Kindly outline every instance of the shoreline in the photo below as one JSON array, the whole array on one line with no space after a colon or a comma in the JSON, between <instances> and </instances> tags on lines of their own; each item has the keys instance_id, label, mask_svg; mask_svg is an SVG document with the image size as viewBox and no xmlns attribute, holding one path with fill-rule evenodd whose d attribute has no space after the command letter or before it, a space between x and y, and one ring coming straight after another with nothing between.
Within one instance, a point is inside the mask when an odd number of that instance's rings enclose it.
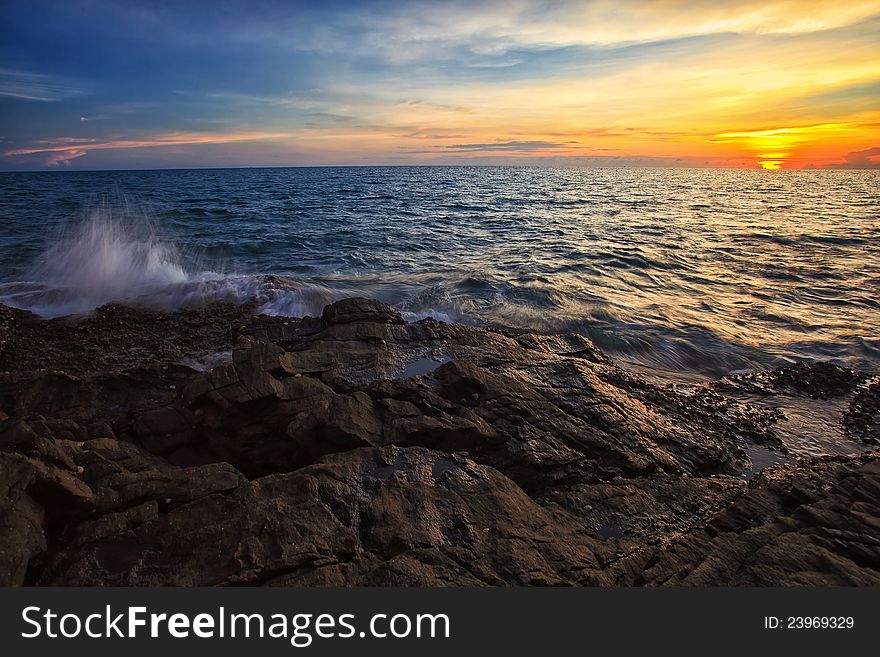
<instances>
[{"instance_id":1,"label":"shoreline","mask_svg":"<svg viewBox=\"0 0 880 657\"><path fill-rule=\"evenodd\" d=\"M844 585L880 583L880 568L870 521L880 510L874 491L880 483L880 381L831 364L802 364L695 385L660 385L614 363L582 335L533 334L423 320L409 323L392 307L370 299L348 299L328 305L320 318L255 317L253 307L218 304L168 314L108 304L81 318L44 319L0 305L0 481L4 486L0 576L4 585L544 585ZM832 424L850 453L822 457L793 451L791 436L824 435Z\"/></svg>"}]
</instances>

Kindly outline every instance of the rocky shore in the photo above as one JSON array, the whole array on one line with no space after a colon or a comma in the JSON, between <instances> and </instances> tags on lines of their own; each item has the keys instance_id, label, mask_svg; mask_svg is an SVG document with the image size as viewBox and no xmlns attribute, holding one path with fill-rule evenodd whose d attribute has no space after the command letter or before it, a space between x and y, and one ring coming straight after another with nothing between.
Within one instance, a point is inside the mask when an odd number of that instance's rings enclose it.
<instances>
[{"instance_id":1,"label":"rocky shore","mask_svg":"<svg viewBox=\"0 0 880 657\"><path fill-rule=\"evenodd\" d=\"M46 320L0 305L0 585L422 585L709 585L880 585L880 450L880 383L874 378L827 364L800 365L693 386L664 385L618 367L581 335L538 335L447 324L430 319L407 324L395 309L370 299L348 299L325 307L322 317L297 319L255 316L249 307L217 305L170 314L107 305L88 317ZM809 458L791 448L800 431L822 431L829 425L854 447L849 454ZM808 420L793 425L784 400L795 400ZM778 464L762 469L756 460L771 455Z\"/></svg>"}]
</instances>

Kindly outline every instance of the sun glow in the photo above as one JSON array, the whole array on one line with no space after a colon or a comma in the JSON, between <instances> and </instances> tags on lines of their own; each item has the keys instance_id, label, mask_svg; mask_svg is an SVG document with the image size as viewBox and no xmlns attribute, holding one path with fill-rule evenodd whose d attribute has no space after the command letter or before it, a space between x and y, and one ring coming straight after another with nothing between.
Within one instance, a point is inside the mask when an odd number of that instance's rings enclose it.
<instances>
[{"instance_id":1,"label":"sun glow","mask_svg":"<svg viewBox=\"0 0 880 657\"><path fill-rule=\"evenodd\" d=\"M731 144L740 148L755 157L757 165L765 169L776 170L784 167L800 147L825 141L833 141L843 134L856 131L860 126L847 123L829 123L809 126L785 127L751 131L728 132L716 134L711 142L722 144Z\"/></svg>"}]
</instances>

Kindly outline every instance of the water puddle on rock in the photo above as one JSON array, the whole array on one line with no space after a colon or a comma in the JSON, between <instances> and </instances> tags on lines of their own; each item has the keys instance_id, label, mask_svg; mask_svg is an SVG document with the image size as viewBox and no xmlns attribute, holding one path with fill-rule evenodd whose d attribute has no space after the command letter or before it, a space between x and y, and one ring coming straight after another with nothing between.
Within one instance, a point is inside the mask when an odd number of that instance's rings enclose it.
<instances>
[{"instance_id":1,"label":"water puddle on rock","mask_svg":"<svg viewBox=\"0 0 880 657\"><path fill-rule=\"evenodd\" d=\"M619 539L624 538L624 533L620 526L616 523L609 521L604 523L598 528L597 532L602 538L609 539Z\"/></svg>"},{"instance_id":2,"label":"water puddle on rock","mask_svg":"<svg viewBox=\"0 0 880 657\"><path fill-rule=\"evenodd\" d=\"M851 439L843 429L843 416L852 398L852 394L843 395L826 400L783 394L768 396L750 396L742 400L757 406L781 411L784 416L777 421L775 434L784 447L784 451L770 446L758 444L748 444L745 449L752 462L752 468L742 475L749 480L764 468L785 463L794 463L799 457L840 456L856 455L872 447Z\"/></svg>"},{"instance_id":3,"label":"water puddle on rock","mask_svg":"<svg viewBox=\"0 0 880 657\"><path fill-rule=\"evenodd\" d=\"M751 468L741 475L743 479L751 479L764 469L768 467L788 463L792 463L795 459L779 451L768 446L754 443L750 443L746 445L745 450L751 462Z\"/></svg>"},{"instance_id":4,"label":"water puddle on rock","mask_svg":"<svg viewBox=\"0 0 880 657\"><path fill-rule=\"evenodd\" d=\"M419 358L407 363L402 372L395 378L406 378L420 376L429 373L444 364L454 359L450 356L445 354L437 358Z\"/></svg>"},{"instance_id":5,"label":"water puddle on rock","mask_svg":"<svg viewBox=\"0 0 880 657\"><path fill-rule=\"evenodd\" d=\"M784 413L785 418L780 420L777 426L777 434L789 451L802 455L814 456L831 455L852 455L867 450L870 446L853 440L847 436L843 428L843 416L853 395L847 395L827 400L817 400L794 397L779 397L768 401Z\"/></svg>"}]
</instances>

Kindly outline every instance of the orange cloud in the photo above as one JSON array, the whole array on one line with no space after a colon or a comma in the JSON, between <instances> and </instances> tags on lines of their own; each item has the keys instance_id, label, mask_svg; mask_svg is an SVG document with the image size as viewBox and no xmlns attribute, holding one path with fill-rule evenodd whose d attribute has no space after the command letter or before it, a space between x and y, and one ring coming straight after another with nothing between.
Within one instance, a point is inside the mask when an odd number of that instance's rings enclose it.
<instances>
[{"instance_id":1,"label":"orange cloud","mask_svg":"<svg viewBox=\"0 0 880 657\"><path fill-rule=\"evenodd\" d=\"M827 123L815 125L780 127L747 131L734 131L715 134L709 141L719 144L730 144L752 155L759 166L766 169L781 169L800 155L799 151L809 148L814 151L818 145L839 145L867 133L876 132L876 124L840 123Z\"/></svg>"},{"instance_id":2,"label":"orange cloud","mask_svg":"<svg viewBox=\"0 0 880 657\"><path fill-rule=\"evenodd\" d=\"M866 149L847 153L844 157L844 162L835 162L828 164L828 168L868 168L875 169L880 168L880 147L873 147Z\"/></svg>"},{"instance_id":3,"label":"orange cloud","mask_svg":"<svg viewBox=\"0 0 880 657\"><path fill-rule=\"evenodd\" d=\"M89 151L188 145L221 144L240 142L270 141L289 137L291 133L271 132L226 133L191 133L173 132L147 139L114 139L102 141L65 137L41 141L28 148L10 150L3 153L7 157L40 154L49 154L45 164L49 166L69 165L71 160L87 155Z\"/></svg>"},{"instance_id":4,"label":"orange cloud","mask_svg":"<svg viewBox=\"0 0 880 657\"><path fill-rule=\"evenodd\" d=\"M79 149L70 149L67 150L55 152L48 157L45 162L46 165L56 167L60 165L69 166L72 160L83 156L87 154L87 151Z\"/></svg>"}]
</instances>

